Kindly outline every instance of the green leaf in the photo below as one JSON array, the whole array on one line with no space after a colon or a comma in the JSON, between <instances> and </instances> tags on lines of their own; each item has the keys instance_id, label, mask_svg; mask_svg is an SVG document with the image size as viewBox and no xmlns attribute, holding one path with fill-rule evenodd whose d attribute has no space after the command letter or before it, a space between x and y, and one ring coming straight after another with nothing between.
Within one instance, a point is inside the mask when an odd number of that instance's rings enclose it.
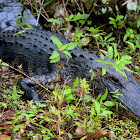
<instances>
[{"instance_id":1,"label":"green leaf","mask_svg":"<svg viewBox=\"0 0 140 140\"><path fill-rule=\"evenodd\" d=\"M75 100L74 96L71 94L67 95L67 97L65 99L68 104L73 100Z\"/></svg>"},{"instance_id":2,"label":"green leaf","mask_svg":"<svg viewBox=\"0 0 140 140\"><path fill-rule=\"evenodd\" d=\"M66 44L62 46L61 46L59 50L62 51L66 49L67 48L67 44Z\"/></svg>"},{"instance_id":3,"label":"green leaf","mask_svg":"<svg viewBox=\"0 0 140 140\"><path fill-rule=\"evenodd\" d=\"M40 107L46 107L48 105L40 103L39 106Z\"/></svg>"},{"instance_id":4,"label":"green leaf","mask_svg":"<svg viewBox=\"0 0 140 140\"><path fill-rule=\"evenodd\" d=\"M59 20L57 19L52 18L48 19L48 22L52 22L54 26L56 23L60 25L61 24Z\"/></svg>"},{"instance_id":5,"label":"green leaf","mask_svg":"<svg viewBox=\"0 0 140 140\"><path fill-rule=\"evenodd\" d=\"M100 113L100 105L96 100L94 103L96 112L98 116Z\"/></svg>"},{"instance_id":6,"label":"green leaf","mask_svg":"<svg viewBox=\"0 0 140 140\"><path fill-rule=\"evenodd\" d=\"M99 94L96 99L96 101L99 101L100 97L101 99L102 94Z\"/></svg>"},{"instance_id":7,"label":"green leaf","mask_svg":"<svg viewBox=\"0 0 140 140\"><path fill-rule=\"evenodd\" d=\"M128 71L132 72L129 68L125 67L123 68L126 69Z\"/></svg>"},{"instance_id":8,"label":"green leaf","mask_svg":"<svg viewBox=\"0 0 140 140\"><path fill-rule=\"evenodd\" d=\"M66 45L68 46L67 47L66 50L70 50L74 49L77 45L77 43L70 43Z\"/></svg>"},{"instance_id":9,"label":"green leaf","mask_svg":"<svg viewBox=\"0 0 140 140\"><path fill-rule=\"evenodd\" d=\"M60 56L56 58L50 60L50 63L55 63L59 61L60 60Z\"/></svg>"},{"instance_id":10,"label":"green leaf","mask_svg":"<svg viewBox=\"0 0 140 140\"><path fill-rule=\"evenodd\" d=\"M8 64L4 62L3 62L0 64L6 67L9 67L9 64Z\"/></svg>"},{"instance_id":11,"label":"green leaf","mask_svg":"<svg viewBox=\"0 0 140 140\"><path fill-rule=\"evenodd\" d=\"M96 60L96 62L105 63L104 61L100 60Z\"/></svg>"},{"instance_id":12,"label":"green leaf","mask_svg":"<svg viewBox=\"0 0 140 140\"><path fill-rule=\"evenodd\" d=\"M75 16L75 15L72 14L69 16L69 21L71 21L72 18ZM68 19L66 18L66 19ZM67 20L66 21L67 21Z\"/></svg>"},{"instance_id":13,"label":"green leaf","mask_svg":"<svg viewBox=\"0 0 140 140\"><path fill-rule=\"evenodd\" d=\"M111 101L106 101L102 104L105 105L107 107L111 107L115 105L115 103Z\"/></svg>"},{"instance_id":14,"label":"green leaf","mask_svg":"<svg viewBox=\"0 0 140 140\"><path fill-rule=\"evenodd\" d=\"M80 15L79 11L76 16L75 14L72 21L79 20L80 20L81 13Z\"/></svg>"},{"instance_id":15,"label":"green leaf","mask_svg":"<svg viewBox=\"0 0 140 140\"><path fill-rule=\"evenodd\" d=\"M20 31L14 34L14 35L18 35L23 33L27 31L25 30L21 30L23 31Z\"/></svg>"},{"instance_id":16,"label":"green leaf","mask_svg":"<svg viewBox=\"0 0 140 140\"><path fill-rule=\"evenodd\" d=\"M67 135L69 136L69 138L71 138L72 139L73 135L71 133L67 133ZM73 0L74 1L74 0ZM74 3L74 2L73 3Z\"/></svg>"},{"instance_id":17,"label":"green leaf","mask_svg":"<svg viewBox=\"0 0 140 140\"><path fill-rule=\"evenodd\" d=\"M4 102L0 102L0 106L1 105L5 108L7 108L7 104Z\"/></svg>"},{"instance_id":18,"label":"green leaf","mask_svg":"<svg viewBox=\"0 0 140 140\"><path fill-rule=\"evenodd\" d=\"M75 36L79 39L82 37L83 37L83 33L82 32L78 32L78 34L77 32Z\"/></svg>"},{"instance_id":19,"label":"green leaf","mask_svg":"<svg viewBox=\"0 0 140 140\"><path fill-rule=\"evenodd\" d=\"M113 114L113 112L108 110L103 111L100 115L103 116L105 116L111 114Z\"/></svg>"},{"instance_id":20,"label":"green leaf","mask_svg":"<svg viewBox=\"0 0 140 140\"><path fill-rule=\"evenodd\" d=\"M89 110L90 113L90 117L92 118L95 114L96 116L95 110L94 103L93 103L90 111Z\"/></svg>"},{"instance_id":21,"label":"green leaf","mask_svg":"<svg viewBox=\"0 0 140 140\"><path fill-rule=\"evenodd\" d=\"M118 26L123 27L123 25L124 21L119 21L117 24Z\"/></svg>"},{"instance_id":22,"label":"green leaf","mask_svg":"<svg viewBox=\"0 0 140 140\"><path fill-rule=\"evenodd\" d=\"M94 76L95 75L92 68L91 68L89 72L93 73L92 74L91 79L92 81Z\"/></svg>"},{"instance_id":23,"label":"green leaf","mask_svg":"<svg viewBox=\"0 0 140 140\"><path fill-rule=\"evenodd\" d=\"M113 48L112 47L108 47L108 52L109 58L110 60L113 56Z\"/></svg>"},{"instance_id":24,"label":"green leaf","mask_svg":"<svg viewBox=\"0 0 140 140\"><path fill-rule=\"evenodd\" d=\"M117 58L117 56L119 60L119 55L116 47L114 44L114 57Z\"/></svg>"},{"instance_id":25,"label":"green leaf","mask_svg":"<svg viewBox=\"0 0 140 140\"><path fill-rule=\"evenodd\" d=\"M131 56L127 55L123 55L121 58L121 60L131 60L133 58Z\"/></svg>"},{"instance_id":26,"label":"green leaf","mask_svg":"<svg viewBox=\"0 0 140 140\"><path fill-rule=\"evenodd\" d=\"M125 42L127 40L128 36L126 33L123 38L123 42Z\"/></svg>"},{"instance_id":27,"label":"green leaf","mask_svg":"<svg viewBox=\"0 0 140 140\"><path fill-rule=\"evenodd\" d=\"M115 19L111 17L108 18L112 21L115 21Z\"/></svg>"},{"instance_id":28,"label":"green leaf","mask_svg":"<svg viewBox=\"0 0 140 140\"><path fill-rule=\"evenodd\" d=\"M79 78L77 76L74 82L73 87L75 88L79 86Z\"/></svg>"},{"instance_id":29,"label":"green leaf","mask_svg":"<svg viewBox=\"0 0 140 140\"><path fill-rule=\"evenodd\" d=\"M100 103L102 104L102 100L103 102L107 97L108 91L106 87L106 91L101 97Z\"/></svg>"},{"instance_id":30,"label":"green leaf","mask_svg":"<svg viewBox=\"0 0 140 140\"><path fill-rule=\"evenodd\" d=\"M105 60L105 57L101 52L100 56L102 60Z\"/></svg>"},{"instance_id":31,"label":"green leaf","mask_svg":"<svg viewBox=\"0 0 140 140\"><path fill-rule=\"evenodd\" d=\"M137 72L139 72L140 71L140 67L138 66L136 66L134 67Z\"/></svg>"},{"instance_id":32,"label":"green leaf","mask_svg":"<svg viewBox=\"0 0 140 140\"><path fill-rule=\"evenodd\" d=\"M124 16L122 15L118 16L117 15L116 21L118 21L124 18Z\"/></svg>"},{"instance_id":33,"label":"green leaf","mask_svg":"<svg viewBox=\"0 0 140 140\"><path fill-rule=\"evenodd\" d=\"M108 39L107 42L110 42L115 40L115 37L112 37Z\"/></svg>"},{"instance_id":34,"label":"green leaf","mask_svg":"<svg viewBox=\"0 0 140 140\"><path fill-rule=\"evenodd\" d=\"M63 51L63 54L64 52L66 59L67 57L67 63L69 59L72 58L71 54L67 51Z\"/></svg>"},{"instance_id":35,"label":"green leaf","mask_svg":"<svg viewBox=\"0 0 140 140\"><path fill-rule=\"evenodd\" d=\"M84 136L79 140L85 140L87 137L88 136Z\"/></svg>"},{"instance_id":36,"label":"green leaf","mask_svg":"<svg viewBox=\"0 0 140 140\"><path fill-rule=\"evenodd\" d=\"M104 50L99 50L102 52L106 54L108 54L108 52Z\"/></svg>"},{"instance_id":37,"label":"green leaf","mask_svg":"<svg viewBox=\"0 0 140 140\"><path fill-rule=\"evenodd\" d=\"M69 95L72 91L71 89L68 89L64 90L65 95Z\"/></svg>"},{"instance_id":38,"label":"green leaf","mask_svg":"<svg viewBox=\"0 0 140 140\"><path fill-rule=\"evenodd\" d=\"M102 68L102 75L105 75L106 73L106 68Z\"/></svg>"},{"instance_id":39,"label":"green leaf","mask_svg":"<svg viewBox=\"0 0 140 140\"><path fill-rule=\"evenodd\" d=\"M55 87L55 90L53 92L54 95L58 95L58 91Z\"/></svg>"},{"instance_id":40,"label":"green leaf","mask_svg":"<svg viewBox=\"0 0 140 140\"><path fill-rule=\"evenodd\" d=\"M88 14L82 14L80 17L80 19L85 19L90 15Z\"/></svg>"},{"instance_id":41,"label":"green leaf","mask_svg":"<svg viewBox=\"0 0 140 140\"><path fill-rule=\"evenodd\" d=\"M62 42L57 38L53 36L51 36L51 38L54 44L56 44L56 46L60 49L62 45Z\"/></svg>"},{"instance_id":42,"label":"green leaf","mask_svg":"<svg viewBox=\"0 0 140 140\"><path fill-rule=\"evenodd\" d=\"M110 24L116 25L116 22L114 21L109 21L109 25Z\"/></svg>"},{"instance_id":43,"label":"green leaf","mask_svg":"<svg viewBox=\"0 0 140 140\"><path fill-rule=\"evenodd\" d=\"M118 29L117 28L117 24L115 24L117 23L113 24L114 28Z\"/></svg>"},{"instance_id":44,"label":"green leaf","mask_svg":"<svg viewBox=\"0 0 140 140\"><path fill-rule=\"evenodd\" d=\"M19 124L21 125L16 125L16 127L14 127L13 132L15 132L19 130L23 127L24 124Z\"/></svg>"},{"instance_id":45,"label":"green leaf","mask_svg":"<svg viewBox=\"0 0 140 140\"><path fill-rule=\"evenodd\" d=\"M114 21L109 21L109 24L113 24L113 25L117 23Z\"/></svg>"},{"instance_id":46,"label":"green leaf","mask_svg":"<svg viewBox=\"0 0 140 140\"><path fill-rule=\"evenodd\" d=\"M54 59L59 57L60 55L60 53L55 50L50 57L50 59Z\"/></svg>"},{"instance_id":47,"label":"green leaf","mask_svg":"<svg viewBox=\"0 0 140 140\"><path fill-rule=\"evenodd\" d=\"M55 106L50 105L50 110L48 110L54 114L54 115L58 115L58 111L55 107Z\"/></svg>"},{"instance_id":48,"label":"green leaf","mask_svg":"<svg viewBox=\"0 0 140 140\"><path fill-rule=\"evenodd\" d=\"M112 65L113 65L113 62L109 61L106 61L105 64Z\"/></svg>"},{"instance_id":49,"label":"green leaf","mask_svg":"<svg viewBox=\"0 0 140 140\"><path fill-rule=\"evenodd\" d=\"M134 37L134 34L130 34L130 39L134 39L135 35Z\"/></svg>"},{"instance_id":50,"label":"green leaf","mask_svg":"<svg viewBox=\"0 0 140 140\"><path fill-rule=\"evenodd\" d=\"M137 23L137 28L140 28L140 20L138 20Z\"/></svg>"},{"instance_id":51,"label":"green leaf","mask_svg":"<svg viewBox=\"0 0 140 140\"><path fill-rule=\"evenodd\" d=\"M134 30L130 28L128 28L129 30L128 29L129 34L133 34L134 32Z\"/></svg>"},{"instance_id":52,"label":"green leaf","mask_svg":"<svg viewBox=\"0 0 140 140\"><path fill-rule=\"evenodd\" d=\"M118 72L122 75L127 79L127 75L123 72L119 70Z\"/></svg>"},{"instance_id":53,"label":"green leaf","mask_svg":"<svg viewBox=\"0 0 140 140\"><path fill-rule=\"evenodd\" d=\"M106 36L105 35L105 40L106 40L112 36L113 34L113 32L111 32L111 33Z\"/></svg>"}]
</instances>

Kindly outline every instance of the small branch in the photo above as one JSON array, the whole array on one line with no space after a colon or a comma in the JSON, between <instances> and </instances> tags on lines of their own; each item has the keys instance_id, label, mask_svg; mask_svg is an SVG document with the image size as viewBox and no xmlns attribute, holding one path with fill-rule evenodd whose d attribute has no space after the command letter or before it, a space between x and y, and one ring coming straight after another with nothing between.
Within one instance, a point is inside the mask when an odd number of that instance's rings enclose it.
<instances>
[{"instance_id":1,"label":"small branch","mask_svg":"<svg viewBox=\"0 0 140 140\"><path fill-rule=\"evenodd\" d=\"M9 65L9 69L10 68L20 73L31 80L36 84L43 88L44 89L51 93L52 92L45 87L31 78L23 72Z\"/></svg>"},{"instance_id":2,"label":"small branch","mask_svg":"<svg viewBox=\"0 0 140 140\"><path fill-rule=\"evenodd\" d=\"M70 29L70 25L68 15L68 13L66 9L66 4L65 6L64 0L63 0L63 4L66 15L67 19L67 25L68 29Z\"/></svg>"},{"instance_id":3,"label":"small branch","mask_svg":"<svg viewBox=\"0 0 140 140\"><path fill-rule=\"evenodd\" d=\"M32 7L41 15L48 21L49 17L45 17L42 13L33 6L33 4L32 4L27 0L25 1L28 3L29 3L31 7Z\"/></svg>"}]
</instances>

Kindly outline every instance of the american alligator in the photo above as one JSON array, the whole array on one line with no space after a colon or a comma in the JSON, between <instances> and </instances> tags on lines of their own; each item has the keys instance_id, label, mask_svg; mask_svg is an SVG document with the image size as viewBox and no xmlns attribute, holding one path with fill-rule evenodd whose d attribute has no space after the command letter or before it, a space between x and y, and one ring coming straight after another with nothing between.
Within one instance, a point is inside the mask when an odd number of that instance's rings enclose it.
<instances>
[{"instance_id":1,"label":"american alligator","mask_svg":"<svg viewBox=\"0 0 140 140\"><path fill-rule=\"evenodd\" d=\"M23 69L28 75L32 77L40 83L42 82L46 83L54 80L58 74L58 69L56 64L51 64L49 58L53 51L58 49L49 37L53 36L57 37L64 45L70 42L62 36L58 34L50 32L43 31L35 27L33 30L28 30L23 33L18 35L14 35L18 30L6 31L0 33L0 57L3 61L8 62L14 66L22 64ZM124 71L129 79L127 79L114 70L116 69L107 69L107 78L97 77L98 82L101 82L104 87L111 91L115 91L119 88L118 94L122 94L124 96L120 96L120 99L123 100L122 103L133 112L136 116L140 117L140 84L132 75L130 71ZM106 67L106 65L94 61L100 59L100 58L96 56L94 52L89 53L86 49L82 50L78 47L77 47L69 52L72 54L72 59L67 63L66 57L62 56L62 62L64 65L65 76L71 76L72 79L75 79L77 76L82 78L86 78L87 80L91 78L91 73L88 72L92 68L94 72L100 71L102 67ZM30 100L38 101L40 100L37 92L30 87L36 85L33 81L27 78L25 78L20 81L21 90L25 91L25 99ZM39 77L43 77L42 79Z\"/></svg>"}]
</instances>

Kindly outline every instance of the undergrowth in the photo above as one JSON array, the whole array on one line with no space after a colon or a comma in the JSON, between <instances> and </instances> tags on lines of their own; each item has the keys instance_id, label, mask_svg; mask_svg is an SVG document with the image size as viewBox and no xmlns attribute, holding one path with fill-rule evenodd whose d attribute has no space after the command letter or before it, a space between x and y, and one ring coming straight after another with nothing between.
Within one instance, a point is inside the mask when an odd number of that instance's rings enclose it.
<instances>
[{"instance_id":1,"label":"undergrowth","mask_svg":"<svg viewBox=\"0 0 140 140\"><path fill-rule=\"evenodd\" d=\"M4 114L9 106L10 107L16 110L13 117L8 121L5 122L13 127L13 134L18 133L20 139L31 139L32 136L38 136L40 140L42 139L45 140L56 138L57 139L82 139L80 140L89 139L102 139L100 140L113 139L119 140L128 139L138 139L139 131L139 121L129 119L125 114L121 115L117 114L118 107L122 107L121 103L114 101L106 101L108 93L107 88L105 93L101 93L94 98L90 94L92 90L89 83L86 79L80 79L77 77L74 82L72 88L66 85L62 85L59 87L55 87L51 94L48 94L48 99L42 103L35 103L38 105L36 107L31 100L25 103L21 101L19 93L23 94L14 84L12 90L0 90L1 94L2 102L0 102L1 110L1 123L6 121L4 119ZM51 63L61 62L61 55L63 54L66 56L67 60L72 59L72 55L68 52L78 46L83 49L85 45L88 45L89 41L96 46L98 52L102 59L97 61L103 63L109 64L107 68L102 68L101 75L105 75L108 68L113 68L125 77L127 78L125 74L122 70L126 69L135 73L138 77L140 73L139 61L140 51L140 35L134 29L128 28L125 29L125 34L121 34L122 29L124 30L123 24L125 23L123 15L118 15L114 18L115 17L109 17L109 23L112 28L112 33L107 33L98 27L94 26L93 28L91 25L91 21L87 19L91 14L83 14L77 13L76 15L70 14L70 16L64 16L65 23L69 24L67 27L63 26L61 22L57 19L52 18L47 21L51 22L54 28L57 25L61 25L61 29L59 31L63 32L67 30L71 23L75 25L75 35L71 38L73 43L63 45L57 38L51 37L52 41L56 44L60 51L54 51L50 59ZM18 33L23 32L28 29L23 27L27 24L21 24L17 18L17 23L25 30ZM90 27L84 32L80 31L81 27L85 25ZM97 75L92 70L88 71L92 73L91 82ZM123 50L120 49L120 40L122 44L126 44ZM119 41L114 36L114 32L117 32L119 37ZM106 56L110 57L108 61L104 61ZM6 128L1 126L1 131L2 129L4 133ZM132 58L136 59L132 61L136 63L133 65L131 61ZM116 91L111 91L116 93L116 98L119 98ZM1 61L0 62L3 65L7 65ZM30 24L26 26L30 29ZM60 70L62 76L62 66ZM6 78L1 77L1 81ZM114 62L110 61L114 58ZM119 53L123 51L126 53Z\"/></svg>"}]
</instances>

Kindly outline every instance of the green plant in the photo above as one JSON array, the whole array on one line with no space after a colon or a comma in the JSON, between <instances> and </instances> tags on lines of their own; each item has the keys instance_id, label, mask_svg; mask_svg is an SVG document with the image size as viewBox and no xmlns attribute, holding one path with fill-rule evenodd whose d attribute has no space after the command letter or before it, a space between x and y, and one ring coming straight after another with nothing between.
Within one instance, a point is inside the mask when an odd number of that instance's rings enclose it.
<instances>
[{"instance_id":1,"label":"green plant","mask_svg":"<svg viewBox=\"0 0 140 140\"><path fill-rule=\"evenodd\" d=\"M140 74L140 67L139 66L135 66L134 68L137 73Z\"/></svg>"},{"instance_id":2,"label":"green plant","mask_svg":"<svg viewBox=\"0 0 140 140\"><path fill-rule=\"evenodd\" d=\"M56 50L54 51L50 57L51 60L49 61L52 63L58 62L60 59L60 64L61 62L61 57L63 53L67 59L67 63L69 59L72 58L71 54L67 51L70 50L74 49L77 45L77 43L71 43L63 45L61 41L56 38L57 37L52 36L51 38L54 44L56 44L57 48L58 46L59 52Z\"/></svg>"},{"instance_id":3,"label":"green plant","mask_svg":"<svg viewBox=\"0 0 140 140\"><path fill-rule=\"evenodd\" d=\"M105 57L102 53L101 55L101 59L103 60L96 60L97 62L104 63L108 65L106 68L102 68L102 75L105 75L106 73L106 71L108 67L109 68L113 68L116 69L117 73L118 72L127 78L126 74L121 70L127 69L125 70L131 71L130 69L126 67L127 64L131 64L133 62L129 61L133 58L131 56L125 55L120 58L119 54L118 53L116 48L116 44L114 43L112 48L112 46L108 46L108 51L102 50L101 51L106 54L108 55L109 59L109 61L101 61L106 59L105 58ZM115 62L111 60L114 56ZM114 47L114 51L113 49Z\"/></svg>"},{"instance_id":4,"label":"green plant","mask_svg":"<svg viewBox=\"0 0 140 140\"><path fill-rule=\"evenodd\" d=\"M2 106L6 108L6 106L11 106L9 107L17 108L17 107L19 103L19 99L23 93L20 89L19 91L15 85L12 90L3 90L3 92L2 97L8 101L8 105L2 102L1 103ZM4 62L0 59L0 65L7 67L9 67L9 64L8 64ZM20 104L23 104L21 101ZM20 96L19 94L20 92Z\"/></svg>"},{"instance_id":5,"label":"green plant","mask_svg":"<svg viewBox=\"0 0 140 140\"><path fill-rule=\"evenodd\" d=\"M6 105L14 108L18 108L16 107L20 104L23 105L23 103L24 102L20 101L19 100L21 96L24 92L22 92L22 91L17 89L15 85L13 88L13 90L4 90L4 94L2 94L3 98L4 98L8 101L8 105Z\"/></svg>"},{"instance_id":6,"label":"green plant","mask_svg":"<svg viewBox=\"0 0 140 140\"><path fill-rule=\"evenodd\" d=\"M84 23L84 20L90 15L88 14L83 14L77 13L77 15L75 15L71 14L68 19L66 17L65 20L67 21L71 21L69 22L73 21L77 22L77 26L79 26L79 25Z\"/></svg>"},{"instance_id":7,"label":"green plant","mask_svg":"<svg viewBox=\"0 0 140 140\"><path fill-rule=\"evenodd\" d=\"M111 17L109 17L110 21L109 20L109 24L112 24L114 28L119 29L117 28L122 28L123 26L124 21L121 20L125 17L122 15L119 16L117 16L116 19Z\"/></svg>"},{"instance_id":8,"label":"green plant","mask_svg":"<svg viewBox=\"0 0 140 140\"><path fill-rule=\"evenodd\" d=\"M124 35L123 40L128 46L130 48L130 52L135 52L136 50L136 48L140 48L140 34L137 34L136 31L130 28L127 28L126 30L126 34Z\"/></svg>"},{"instance_id":9,"label":"green plant","mask_svg":"<svg viewBox=\"0 0 140 140\"><path fill-rule=\"evenodd\" d=\"M81 38L85 37L84 33L79 31L78 30L76 27L75 31L75 35L72 39L72 41L77 43L77 44L82 50L83 43L81 39Z\"/></svg>"},{"instance_id":10,"label":"green plant","mask_svg":"<svg viewBox=\"0 0 140 140\"><path fill-rule=\"evenodd\" d=\"M108 93L107 89L103 95L99 94L97 98L94 101L93 97L86 97L86 95L90 93L90 89L89 82L85 79L80 79L77 77L74 82L72 88L66 85L59 87L55 87L50 96L46 101L46 105L38 103L38 106L33 105L33 101L29 101L28 104L29 107L28 110L18 110L14 117L12 122L9 122L9 124L12 124L14 128L13 131L15 134L18 130L22 134L26 135L30 138L33 135L37 135L40 139L47 140L53 138L58 138L56 139L64 138L68 138L72 140L73 134L70 130L77 126L84 128L88 132L94 132L94 129L101 129L103 124L114 122L117 120L111 118L113 114L114 116L114 112L109 110L109 107L115 106L117 104L111 101L106 101ZM68 61L71 57L68 51L76 47L78 43L72 43L63 45L56 37L51 37L51 38L58 48L60 50L53 52L50 58L52 64L59 61L61 64L62 55L64 54ZM122 66L121 69L127 63L129 59L121 58L120 60L117 50L114 48L114 58L118 60ZM122 129L115 126L116 124L114 123L111 129L108 125L109 130L115 130L116 136L125 134L126 138L130 132L123 133ZM113 58L113 51L108 45L108 54L110 59ZM93 80L95 75L91 69L90 71L92 74L91 80ZM131 127L129 126L124 126L124 122L120 122L120 124L128 129ZM72 122L69 127L68 124L72 119L73 124ZM30 133L26 133L25 129L29 131L30 129ZM18 92L14 88L14 93ZM14 100L19 97L14 96ZM44 107L44 110L40 109L40 107ZM110 64L111 61L106 64ZM118 97L117 94L114 96Z\"/></svg>"},{"instance_id":11,"label":"green plant","mask_svg":"<svg viewBox=\"0 0 140 140\"><path fill-rule=\"evenodd\" d=\"M101 36L99 36L98 41L99 39L101 46L102 44L102 48L103 47L107 46L106 47L109 45L113 45L112 44L115 39L115 37L112 37L113 33L109 33L109 34L104 37L104 38Z\"/></svg>"},{"instance_id":12,"label":"green plant","mask_svg":"<svg viewBox=\"0 0 140 140\"><path fill-rule=\"evenodd\" d=\"M98 40L100 40L100 36L104 34L105 33L101 30L99 30L99 28L90 27L90 29L86 29L90 32L92 33L86 33L85 36L90 36L94 38L96 42L98 50L99 50L99 46L100 44Z\"/></svg>"},{"instance_id":13,"label":"green plant","mask_svg":"<svg viewBox=\"0 0 140 140\"><path fill-rule=\"evenodd\" d=\"M21 134L25 133L25 129L29 128L30 129L34 128L34 131L30 130L30 135L28 132L28 137L32 136L33 135L39 136L40 139L48 139L53 138L68 137L72 140L72 135L70 132L66 131L64 126L67 125L67 120L68 122L71 118L74 122L70 127L72 127L76 125L79 125L79 119L86 121L80 126L88 128L87 131L91 132L93 128L97 128L96 127L100 128L101 126L101 121L100 119L106 118L107 120L108 116L109 115L113 113L104 108L107 107L114 105L113 102L108 101L104 101L106 98L108 92L107 92L103 95L99 95L97 100L92 103L92 99L84 96L85 94L89 93L89 86L85 78L84 79L80 79L80 83L78 78L77 77L73 85L74 89L70 89L72 88L66 85L63 89L57 88L52 92L53 94L50 100L46 102L48 104L46 105L38 103L38 106L33 105L33 101L28 101L28 105L31 107L27 110L29 111L23 110L18 110L13 118L12 117L13 121L8 123L13 125L14 129L13 130L14 133L20 130ZM46 107L48 111L47 112L39 108L41 107ZM80 94L77 98L75 93ZM57 134L53 131L58 131L58 134ZM82 116L79 114L83 114ZM88 105L90 104L91 106Z\"/></svg>"},{"instance_id":14,"label":"green plant","mask_svg":"<svg viewBox=\"0 0 140 140\"><path fill-rule=\"evenodd\" d=\"M122 120L118 119L118 117L114 114L110 117L109 115L109 118L106 122L107 125L105 126L108 127L113 133L114 131L114 135L113 139L117 140L121 140L124 139L128 137L130 139L135 139L135 136L137 140L137 136L135 134L139 132L137 131L139 131L137 127L137 123L136 122L132 122L132 120L126 120L128 119Z\"/></svg>"},{"instance_id":15,"label":"green plant","mask_svg":"<svg viewBox=\"0 0 140 140\"><path fill-rule=\"evenodd\" d=\"M52 22L54 26L55 25L57 24L60 25L61 24L59 20L57 19L51 18L47 20L49 21L47 22Z\"/></svg>"},{"instance_id":16,"label":"green plant","mask_svg":"<svg viewBox=\"0 0 140 140\"><path fill-rule=\"evenodd\" d=\"M6 67L10 67L8 66L10 65L4 62L0 59L0 65L2 65Z\"/></svg>"},{"instance_id":17,"label":"green plant","mask_svg":"<svg viewBox=\"0 0 140 140\"><path fill-rule=\"evenodd\" d=\"M18 24L20 28L24 29L29 28L27 29L32 29L33 30L32 26L29 24L31 24L28 19L26 14L24 17L22 14L22 13L21 11L19 15L20 17L19 19L17 15L16 18L15 22L17 23L17 26Z\"/></svg>"}]
</instances>

